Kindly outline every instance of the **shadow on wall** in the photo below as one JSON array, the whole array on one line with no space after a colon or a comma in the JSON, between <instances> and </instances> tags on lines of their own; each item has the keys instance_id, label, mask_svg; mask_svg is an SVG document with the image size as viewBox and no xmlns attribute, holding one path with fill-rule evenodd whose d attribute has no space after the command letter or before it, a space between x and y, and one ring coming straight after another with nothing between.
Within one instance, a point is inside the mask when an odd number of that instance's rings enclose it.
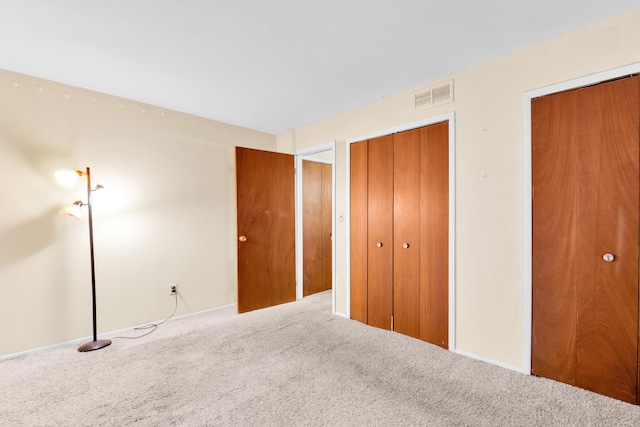
<instances>
[{"instance_id":1,"label":"shadow on wall","mask_svg":"<svg viewBox=\"0 0 640 427\"><path fill-rule=\"evenodd\" d=\"M39 216L22 223L13 226L6 230L0 231L0 268L32 255L53 244L57 237L57 229L55 222L58 217L58 208L53 208Z\"/></svg>"}]
</instances>

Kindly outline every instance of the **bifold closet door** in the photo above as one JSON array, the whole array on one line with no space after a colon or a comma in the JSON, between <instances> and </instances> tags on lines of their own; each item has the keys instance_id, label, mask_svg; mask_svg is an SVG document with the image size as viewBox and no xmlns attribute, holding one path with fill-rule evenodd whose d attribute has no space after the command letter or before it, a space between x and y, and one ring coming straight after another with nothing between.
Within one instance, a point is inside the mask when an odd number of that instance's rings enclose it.
<instances>
[{"instance_id":1,"label":"bifold closet door","mask_svg":"<svg viewBox=\"0 0 640 427\"><path fill-rule=\"evenodd\" d=\"M638 172L639 140L638 76L578 90L579 192L579 217L577 331L577 386L633 403L637 401L638 347L638 266L639 176ZM607 259L607 253L614 257L610 263Z\"/></svg>"},{"instance_id":2,"label":"bifold closet door","mask_svg":"<svg viewBox=\"0 0 640 427\"><path fill-rule=\"evenodd\" d=\"M416 129L411 131L402 132L394 135L394 191L393 195L394 205L394 273L393 279L394 331L417 338L420 338L420 308L421 304L420 267L420 209L421 199L420 195L421 145L421 129Z\"/></svg>"},{"instance_id":3,"label":"bifold closet door","mask_svg":"<svg viewBox=\"0 0 640 427\"><path fill-rule=\"evenodd\" d=\"M415 337L448 349L449 181L448 121L359 143L351 144L351 317L364 323Z\"/></svg>"},{"instance_id":4,"label":"bifold closet door","mask_svg":"<svg viewBox=\"0 0 640 427\"><path fill-rule=\"evenodd\" d=\"M533 255L532 373L561 381L632 403L638 403L638 356L639 308L638 276L639 212L639 156L640 118L638 77L636 76L532 100Z\"/></svg>"},{"instance_id":5,"label":"bifold closet door","mask_svg":"<svg viewBox=\"0 0 640 427\"><path fill-rule=\"evenodd\" d=\"M368 140L368 192L367 251L368 255L367 264L367 316L369 325L389 330L392 330L393 302L393 193L394 139L392 135Z\"/></svg>"},{"instance_id":6,"label":"bifold closet door","mask_svg":"<svg viewBox=\"0 0 640 427\"><path fill-rule=\"evenodd\" d=\"M448 276L449 258L449 159L448 122L442 122L420 129L421 148L420 153L420 223L419 227L420 241L420 339L448 349L448 328L449 280Z\"/></svg>"},{"instance_id":7,"label":"bifold closet door","mask_svg":"<svg viewBox=\"0 0 640 427\"><path fill-rule=\"evenodd\" d=\"M366 324L368 323L368 191L368 141L350 144L350 312L351 318Z\"/></svg>"},{"instance_id":8,"label":"bifold closet door","mask_svg":"<svg viewBox=\"0 0 640 427\"><path fill-rule=\"evenodd\" d=\"M412 336L448 349L448 239L449 227L448 136L448 121L421 128L395 134L394 147L394 328L397 332Z\"/></svg>"}]
</instances>

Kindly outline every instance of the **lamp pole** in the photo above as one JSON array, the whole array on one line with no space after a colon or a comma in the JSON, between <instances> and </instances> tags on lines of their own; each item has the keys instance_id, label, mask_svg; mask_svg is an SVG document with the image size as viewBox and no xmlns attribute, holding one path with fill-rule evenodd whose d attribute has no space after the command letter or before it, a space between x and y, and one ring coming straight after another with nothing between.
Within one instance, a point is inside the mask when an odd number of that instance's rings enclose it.
<instances>
[{"instance_id":1,"label":"lamp pole","mask_svg":"<svg viewBox=\"0 0 640 427\"><path fill-rule=\"evenodd\" d=\"M83 174L86 176L87 190L88 222L89 226L90 255L91 271L92 304L93 328L93 341L87 342L78 347L78 351L83 352L98 350L111 344L111 340L97 340L97 328L96 291L95 276L94 253L93 230L92 203L92 194L93 190L91 186L91 181L90 168L86 166L86 170Z\"/></svg>"}]
</instances>

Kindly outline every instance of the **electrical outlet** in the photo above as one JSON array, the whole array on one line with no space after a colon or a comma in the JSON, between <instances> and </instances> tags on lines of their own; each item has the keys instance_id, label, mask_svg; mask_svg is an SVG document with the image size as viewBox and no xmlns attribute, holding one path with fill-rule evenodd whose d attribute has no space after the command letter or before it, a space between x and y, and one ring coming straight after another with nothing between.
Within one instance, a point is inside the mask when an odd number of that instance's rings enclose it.
<instances>
[{"instance_id":1,"label":"electrical outlet","mask_svg":"<svg viewBox=\"0 0 640 427\"><path fill-rule=\"evenodd\" d=\"M178 285L176 284L170 284L170 295L172 296L177 295L178 291Z\"/></svg>"}]
</instances>

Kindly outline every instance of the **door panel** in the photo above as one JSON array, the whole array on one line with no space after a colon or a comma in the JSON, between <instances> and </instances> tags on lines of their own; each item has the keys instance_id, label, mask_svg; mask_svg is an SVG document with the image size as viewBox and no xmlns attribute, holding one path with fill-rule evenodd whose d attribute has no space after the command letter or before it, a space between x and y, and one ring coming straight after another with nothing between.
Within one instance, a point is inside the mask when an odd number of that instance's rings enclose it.
<instances>
[{"instance_id":1,"label":"door panel","mask_svg":"<svg viewBox=\"0 0 640 427\"><path fill-rule=\"evenodd\" d=\"M577 128L577 92L571 91L532 100L532 191L533 195L532 212L533 221L532 262L533 267L532 292L532 374L542 376L573 385L576 385L576 302L577 266L578 244L578 151Z\"/></svg>"},{"instance_id":2,"label":"door panel","mask_svg":"<svg viewBox=\"0 0 640 427\"><path fill-rule=\"evenodd\" d=\"M303 297L320 291L322 287L322 200L322 174L321 163L302 160L302 195L303 217L302 225L303 231Z\"/></svg>"},{"instance_id":3,"label":"door panel","mask_svg":"<svg viewBox=\"0 0 640 427\"><path fill-rule=\"evenodd\" d=\"M390 330L393 307L393 293L392 288L393 270L393 135L369 140L368 145L368 267L368 324L385 329Z\"/></svg>"},{"instance_id":4,"label":"door panel","mask_svg":"<svg viewBox=\"0 0 640 427\"><path fill-rule=\"evenodd\" d=\"M330 164L321 164L321 207L322 211L321 218L321 284L320 292L332 289L332 263L333 259L332 248L332 228L333 214L332 197L333 193L332 182L332 170L333 166Z\"/></svg>"},{"instance_id":5,"label":"door panel","mask_svg":"<svg viewBox=\"0 0 640 427\"><path fill-rule=\"evenodd\" d=\"M640 207L638 201L638 146L639 142L638 77L588 87L578 91L578 129L580 166L579 235L579 286L577 296L577 344L577 385L625 401L635 403L637 394L638 344L638 215ZM616 256L613 262L605 262L602 257L606 252Z\"/></svg>"},{"instance_id":6,"label":"door panel","mask_svg":"<svg viewBox=\"0 0 640 427\"><path fill-rule=\"evenodd\" d=\"M449 215L449 174L448 121L421 128L420 173L420 250L420 339L448 349L448 315Z\"/></svg>"},{"instance_id":7,"label":"door panel","mask_svg":"<svg viewBox=\"0 0 640 427\"><path fill-rule=\"evenodd\" d=\"M394 218L394 277L393 281L394 321L394 331L418 338L420 334L420 236L416 229L420 223L420 129L394 134L394 176L393 180Z\"/></svg>"},{"instance_id":8,"label":"door panel","mask_svg":"<svg viewBox=\"0 0 640 427\"><path fill-rule=\"evenodd\" d=\"M368 320L367 312L368 296L368 230L368 141L351 144L350 149L350 280L350 310L351 318L367 324Z\"/></svg>"},{"instance_id":9,"label":"door panel","mask_svg":"<svg viewBox=\"0 0 640 427\"><path fill-rule=\"evenodd\" d=\"M312 161L302 160L302 198L303 218L302 222L303 230L303 297L319 292L331 289L332 285L332 249L331 240L332 218L332 165Z\"/></svg>"},{"instance_id":10,"label":"door panel","mask_svg":"<svg viewBox=\"0 0 640 427\"><path fill-rule=\"evenodd\" d=\"M295 239L294 170L294 157L290 155L236 147L237 224L238 238L238 312L244 312L292 301L296 299L295 278ZM247 241L240 241L240 236L245 236Z\"/></svg>"},{"instance_id":11,"label":"door panel","mask_svg":"<svg viewBox=\"0 0 640 427\"><path fill-rule=\"evenodd\" d=\"M638 76L544 97L532 101L533 254L532 372L632 403L638 403L638 350L638 293L639 193L639 169L640 117ZM606 253L615 257L607 263L603 258Z\"/></svg>"}]
</instances>

